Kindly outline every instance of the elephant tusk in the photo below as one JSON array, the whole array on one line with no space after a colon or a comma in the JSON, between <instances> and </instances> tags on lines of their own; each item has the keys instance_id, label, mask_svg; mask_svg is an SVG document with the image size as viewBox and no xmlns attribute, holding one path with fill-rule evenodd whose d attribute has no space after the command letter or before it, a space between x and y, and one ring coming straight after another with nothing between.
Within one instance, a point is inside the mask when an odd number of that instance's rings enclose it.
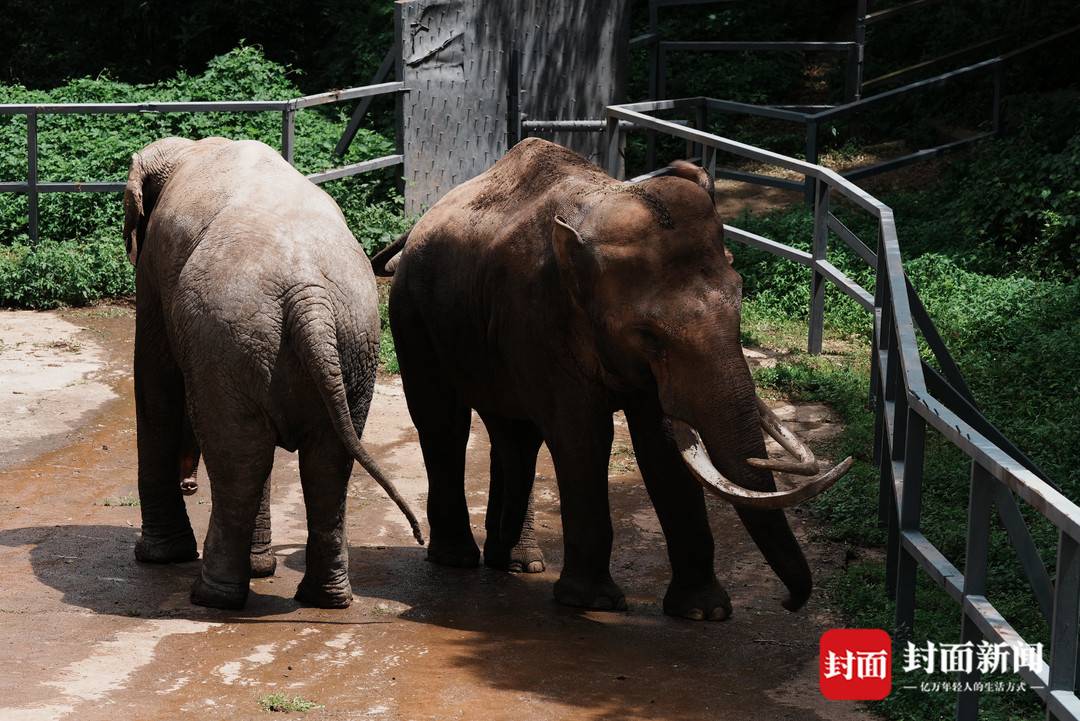
<instances>
[{"instance_id":1,"label":"elephant tusk","mask_svg":"<svg viewBox=\"0 0 1080 721\"><path fill-rule=\"evenodd\" d=\"M764 458L748 458L747 463L755 468L798 475L811 476L819 472L819 465L812 451L789 430L769 407L760 398L756 398L762 429L797 460L793 461Z\"/></svg>"},{"instance_id":2,"label":"elephant tusk","mask_svg":"<svg viewBox=\"0 0 1080 721\"><path fill-rule=\"evenodd\" d=\"M684 422L670 418L676 443L683 460L696 478L707 490L737 506L766 510L777 510L792 506L815 496L826 490L838 481L850 468L854 461L849 457L829 470L812 478L802 485L789 491L758 491L745 488L730 481L714 466L697 431Z\"/></svg>"}]
</instances>

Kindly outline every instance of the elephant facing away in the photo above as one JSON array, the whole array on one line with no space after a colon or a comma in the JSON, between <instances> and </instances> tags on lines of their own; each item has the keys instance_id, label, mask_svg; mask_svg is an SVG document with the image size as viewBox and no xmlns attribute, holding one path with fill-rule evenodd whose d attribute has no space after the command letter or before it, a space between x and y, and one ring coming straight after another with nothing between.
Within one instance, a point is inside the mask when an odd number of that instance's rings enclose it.
<instances>
[{"instance_id":1,"label":"elephant facing away","mask_svg":"<svg viewBox=\"0 0 1080 721\"><path fill-rule=\"evenodd\" d=\"M251 575L271 575L276 567L270 550L269 477L276 446L298 452L308 528L306 571L295 598L319 607L345 607L351 602L345 524L346 490L354 459L360 462L405 513L419 542L423 541L414 515L359 442L373 394L379 337L376 287L370 265L333 200L263 143L212 138L198 141L166 137L133 154L125 194L124 236L129 258L136 267L136 333L134 359L141 535L134 550L138 561L162 563L190 561L199 556L182 495L202 455L210 478L213 504L200 575L190 594L194 604L235 609L245 605Z\"/></svg>"},{"instance_id":2,"label":"elephant facing away","mask_svg":"<svg viewBox=\"0 0 1080 721\"><path fill-rule=\"evenodd\" d=\"M457 566L475 566L481 557L471 531L463 481L471 408L481 415L492 442L484 562L508 570L541 571L544 562L532 532L530 501L538 448L546 442L555 465L563 524L564 566L553 592L562 604L602 609L625 609L625 597L608 572L613 536L606 488L615 410L624 409L638 463L667 542L673 576L664 599L665 613L700 620L722 620L731 613L730 601L714 572L714 549L702 487L733 503L745 527L789 592L782 605L793 611L804 605L811 591L811 571L781 509L826 489L850 466L850 459L821 474L812 455L759 400L740 345L741 280L731 265L707 172L687 163L673 164L670 174L636 184L619 182L565 148L537 138L523 140L489 170L449 192L401 239L372 261L378 271L394 272L389 315L410 413L419 432L429 483L430 561ZM773 469L816 476L794 491L776 491ZM767 458L763 429L798 458L792 461Z\"/></svg>"}]
</instances>

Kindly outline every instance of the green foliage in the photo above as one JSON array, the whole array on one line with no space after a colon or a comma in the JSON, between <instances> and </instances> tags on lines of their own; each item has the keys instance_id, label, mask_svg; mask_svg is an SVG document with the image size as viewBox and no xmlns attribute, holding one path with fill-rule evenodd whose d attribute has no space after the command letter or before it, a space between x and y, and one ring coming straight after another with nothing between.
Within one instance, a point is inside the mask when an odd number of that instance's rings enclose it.
<instances>
[{"instance_id":1,"label":"green foliage","mask_svg":"<svg viewBox=\"0 0 1080 721\"><path fill-rule=\"evenodd\" d=\"M922 222L915 232L928 237L920 242L949 247L952 253L972 254L983 272L1000 273L1002 268L1014 268L1032 276L1066 278L1075 275L1080 266L1080 190L1075 183L1080 171L1080 93L1066 92L1051 96L1015 98L1011 115L1017 126L1005 140L984 147L951 171L944 194L939 193L940 220ZM944 242L943 231L952 236Z\"/></svg>"},{"instance_id":2,"label":"green foliage","mask_svg":"<svg viewBox=\"0 0 1080 721\"><path fill-rule=\"evenodd\" d=\"M321 706L298 695L294 696L290 696L284 693L277 692L263 696L259 700L259 705L264 711L290 713L297 712L301 713L320 708Z\"/></svg>"},{"instance_id":3,"label":"green foliage","mask_svg":"<svg viewBox=\"0 0 1080 721\"><path fill-rule=\"evenodd\" d=\"M734 268L743 276L744 295L755 300L746 312L754 313L757 320L785 321L794 318L807 318L810 295L810 271L804 266L794 263L772 263L773 256L764 251L733 243ZM813 232L812 214L800 206L786 211L759 216L745 214L733 223L736 227L789 244L798 249L809 251ZM839 334L868 336L865 310L834 287L829 287L826 305L826 325ZM853 253L835 243L829 260L846 274L864 287L873 288L874 272Z\"/></svg>"},{"instance_id":4,"label":"green foliage","mask_svg":"<svg viewBox=\"0 0 1080 721\"><path fill-rule=\"evenodd\" d=\"M1061 255L1045 222L1013 236L1008 228L1045 213L1048 203L1066 204L1076 194L1076 176L1028 173L1024 167L1045 168L1072 161L1076 129L1058 115L1030 118L1032 129L989 144L959 162L937 183L917 192L906 191L884 198L895 208L906 270L986 416L1041 467L1069 498L1080 499L1080 471L1075 463L1080 431L1073 420L1080 414L1080 288L1073 258ZM893 610L884 590L884 568L875 551L885 539L876 517L878 474L872 467L873 425L867 401L870 317L860 309L834 308L838 293L828 298L826 356L809 357L798 350L804 340L809 278L803 267L737 246L736 267L745 278L744 338L765 342L779 336L781 349L794 352L776 367L757 371L757 383L793 397L830 403L844 419L845 431L826 448L831 457L855 456L856 464L848 476L814 502L825 535L865 557L832 579L825 590L849 626L890 628ZM963 569L970 460L933 430L927 436L921 528L956 566ZM991 535L988 599L1028 640L1048 642L1048 632L1004 530L995 527ZM921 572L914 641L956 641L960 609ZM760 217L744 216L736 226L806 249L813 225L805 210L792 209ZM892 719L950 718L954 694L895 693L877 707ZM1027 719L1041 716L1031 694L985 694L982 708L986 719ZM1031 533L1047 567L1052 569L1058 536L1052 525L1021 503ZM829 259L869 289L873 280L854 259L833 252L841 243L832 241ZM1036 186L1054 183L1050 198L1037 190L999 190L1002 174L1013 174ZM872 223L844 216L861 238L874 237ZM926 679L899 675L895 685Z\"/></svg>"},{"instance_id":5,"label":"green foliage","mask_svg":"<svg viewBox=\"0 0 1080 721\"><path fill-rule=\"evenodd\" d=\"M140 500L138 496L134 494L128 494L123 496L113 497L108 497L103 500L101 505L108 507L136 507L140 506Z\"/></svg>"},{"instance_id":6,"label":"green foliage","mask_svg":"<svg viewBox=\"0 0 1080 721\"><path fill-rule=\"evenodd\" d=\"M400 370L393 338L389 322L389 292L390 284L379 282L379 311L381 331L380 332L379 365L380 370L386 373L397 374Z\"/></svg>"},{"instance_id":7,"label":"green foliage","mask_svg":"<svg viewBox=\"0 0 1080 721\"><path fill-rule=\"evenodd\" d=\"M28 307L51 307L61 304L83 304L102 297L129 294L133 290L132 272L124 257L120 231L124 215L118 194L54 193L40 198L39 245L30 248L26 230L26 197L0 193L0 304ZM131 154L156 139L172 135L196 138L211 136L258 139L276 148L280 143L281 115L273 112L252 113L200 113L88 115L46 115L39 118L39 176L42 181L125 180ZM181 72L174 78L151 85L130 85L106 78L78 79L46 93L16 86L0 86L0 102L118 102L204 100L285 99L300 95L289 69L267 60L257 47L243 46L212 60L204 72L194 77ZM402 199L393 189L387 170L324 184L324 189L337 200L354 234L367 252L373 253L409 227L402 214ZM361 129L343 161L331 156L346 120L345 109L333 107L298 111L296 118L295 163L304 174L393 153L393 142L377 133ZM21 116L0 117L0 178L26 178L25 121Z\"/></svg>"},{"instance_id":8,"label":"green foliage","mask_svg":"<svg viewBox=\"0 0 1080 721\"><path fill-rule=\"evenodd\" d=\"M126 296L134 293L134 277L122 243L117 240L92 239L85 242L60 242L46 241L33 246L20 243L5 247L0 245L0 306L20 307L37 309L52 308L62 305L84 305L100 298Z\"/></svg>"},{"instance_id":9,"label":"green foliage","mask_svg":"<svg viewBox=\"0 0 1080 721\"><path fill-rule=\"evenodd\" d=\"M126 82L153 82L187 69L201 68L214 57L245 42L265 47L266 55L278 64L305 68L302 85L307 93L361 84L370 78L393 39L393 0L311 0L305 3L288 0L192 0L152 3L129 0L108 3L44 2L37 0L5 0L4 23L0 25L0 83L21 82L32 87L55 87L70 78L105 71Z\"/></svg>"}]
</instances>

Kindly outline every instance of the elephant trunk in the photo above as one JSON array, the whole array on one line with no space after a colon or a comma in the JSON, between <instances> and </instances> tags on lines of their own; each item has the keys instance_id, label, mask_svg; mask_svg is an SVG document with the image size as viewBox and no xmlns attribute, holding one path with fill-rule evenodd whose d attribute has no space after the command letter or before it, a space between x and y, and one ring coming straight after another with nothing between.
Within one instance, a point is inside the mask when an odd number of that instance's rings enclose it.
<instances>
[{"instance_id":1,"label":"elephant trunk","mask_svg":"<svg viewBox=\"0 0 1080 721\"><path fill-rule=\"evenodd\" d=\"M771 468L749 463L748 459L768 459L762 427L771 428L771 434L781 435L803 465L816 469L816 462L805 446L787 437L790 432L771 426L776 417L762 412L748 368L740 353L716 364L717 380L703 387L699 381L686 389L661 388L661 400L669 416L676 441L688 466L705 488L733 503L740 518L768 563L790 592L781 605L792 612L801 608L809 597L812 587L811 570L781 508L809 493L804 490L778 492ZM673 377L701 378L700 372L695 375L673 374ZM807 486L822 485L822 474ZM825 478L824 485L830 485L836 478ZM828 472L839 477L843 469Z\"/></svg>"}]
</instances>

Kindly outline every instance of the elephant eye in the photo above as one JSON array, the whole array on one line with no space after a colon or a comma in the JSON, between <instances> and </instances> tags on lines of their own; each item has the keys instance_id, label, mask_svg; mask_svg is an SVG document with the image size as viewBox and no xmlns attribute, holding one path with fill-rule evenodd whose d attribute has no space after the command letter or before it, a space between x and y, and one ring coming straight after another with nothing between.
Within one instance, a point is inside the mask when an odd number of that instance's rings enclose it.
<instances>
[{"instance_id":1,"label":"elephant eye","mask_svg":"<svg viewBox=\"0 0 1080 721\"><path fill-rule=\"evenodd\" d=\"M647 354L657 356L662 355L664 348L663 342L659 335L651 328L639 326L634 330L637 336L640 344Z\"/></svg>"}]
</instances>

